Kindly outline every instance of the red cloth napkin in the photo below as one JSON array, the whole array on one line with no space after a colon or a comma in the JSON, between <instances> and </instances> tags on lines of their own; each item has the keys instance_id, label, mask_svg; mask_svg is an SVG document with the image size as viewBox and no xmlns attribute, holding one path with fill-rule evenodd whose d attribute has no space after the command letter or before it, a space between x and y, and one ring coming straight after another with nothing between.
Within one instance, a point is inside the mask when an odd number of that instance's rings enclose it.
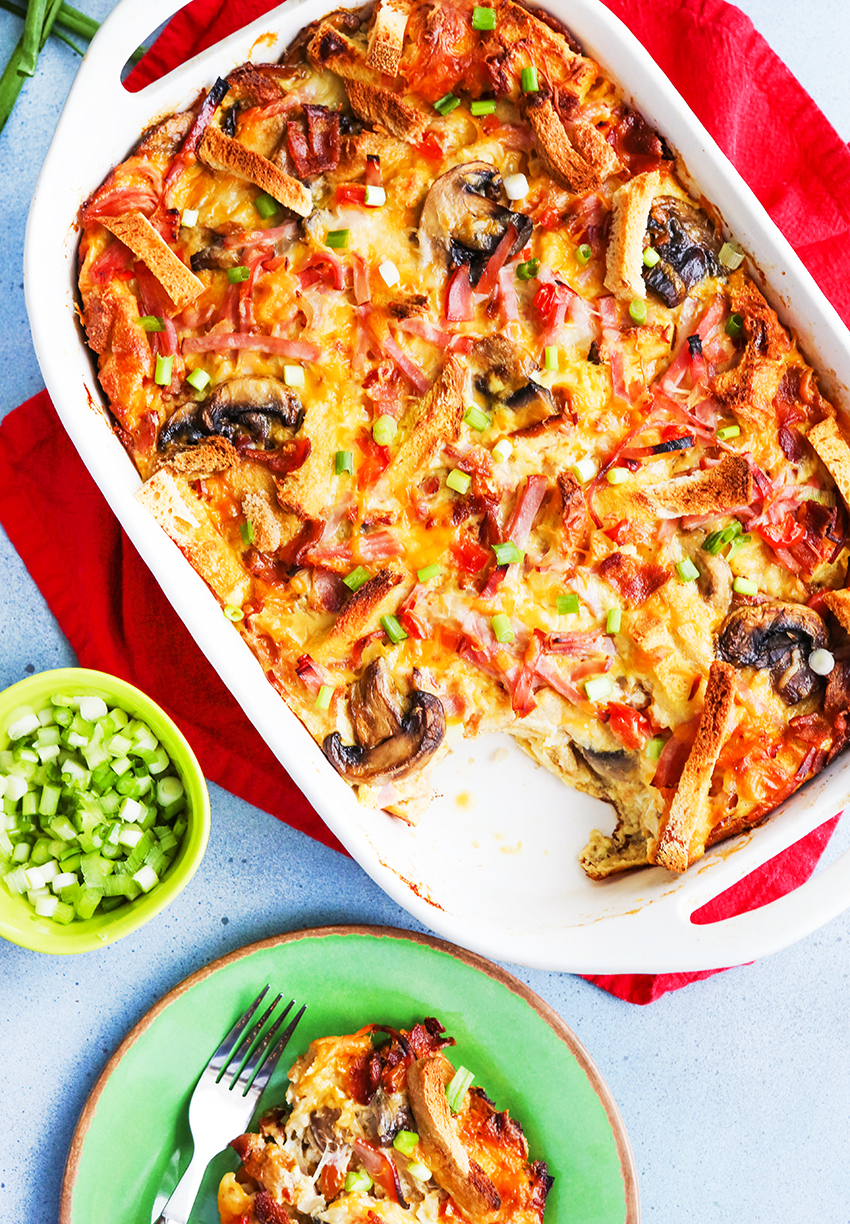
<instances>
[{"instance_id":1,"label":"red cloth napkin","mask_svg":"<svg viewBox=\"0 0 850 1224\"><path fill-rule=\"evenodd\" d=\"M190 739L208 778L331 847L341 848L262 741L196 647L105 504L63 430L44 391L7 417L0 428L0 519L83 665L109 671L136 683L169 711ZM756 192L846 321L850 322L850 153L828 122L741 12L720 0L605 0L649 50ZM195 0L176 16L132 75L132 86L137 89L273 7L267 0ZM707 923L763 905L798 886L811 875L835 827L837 816L697 912L694 920ZM683 974L592 976L586 979L629 1002L644 1003L717 971Z\"/></svg>"}]
</instances>

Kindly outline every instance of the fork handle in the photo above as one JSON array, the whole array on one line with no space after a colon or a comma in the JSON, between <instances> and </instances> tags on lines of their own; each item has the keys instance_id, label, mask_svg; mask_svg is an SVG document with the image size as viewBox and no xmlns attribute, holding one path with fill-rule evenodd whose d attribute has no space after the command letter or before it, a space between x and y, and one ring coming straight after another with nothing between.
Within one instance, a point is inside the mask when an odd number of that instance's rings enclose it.
<instances>
[{"instance_id":1,"label":"fork handle","mask_svg":"<svg viewBox=\"0 0 850 1224\"><path fill-rule=\"evenodd\" d=\"M204 1158L195 1152L189 1164L166 1204L156 1224L187 1224L205 1172L209 1162L209 1157Z\"/></svg>"}]
</instances>

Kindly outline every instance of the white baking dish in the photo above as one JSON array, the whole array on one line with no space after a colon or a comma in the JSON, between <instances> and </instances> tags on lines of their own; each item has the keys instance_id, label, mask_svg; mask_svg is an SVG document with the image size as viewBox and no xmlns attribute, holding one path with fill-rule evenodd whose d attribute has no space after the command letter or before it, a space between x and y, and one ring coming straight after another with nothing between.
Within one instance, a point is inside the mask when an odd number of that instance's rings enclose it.
<instances>
[{"instance_id":1,"label":"white baking dish","mask_svg":"<svg viewBox=\"0 0 850 1224\"><path fill-rule=\"evenodd\" d=\"M455 942L500 960L546 968L591 973L697 970L741 963L788 946L850 905L850 851L797 891L756 911L709 926L691 923L693 911L840 810L850 784L850 756L839 760L775 813L765 826L714 851L681 878L653 868L596 884L586 879L576 860L592 826L612 827L612 814L606 806L565 788L505 739L462 742L436 777L440 796L415 831L381 812L364 810L272 687L205 585L133 497L140 478L97 407L104 402L75 315L76 214L79 206L151 121L192 102L200 88L247 59L274 59L300 27L334 7L326 0L294 0L192 60L138 95L125 92L118 71L141 39L179 7L179 0L121 0L90 47L60 121L31 208L25 253L26 296L38 359L60 417L103 494L178 613L256 727L329 826L373 879L424 925ZM850 404L848 333L783 236L634 36L596 0L551 0L549 7L628 91L633 102L678 151L694 179L762 269L771 298L824 378L825 389L842 405Z\"/></svg>"}]
</instances>

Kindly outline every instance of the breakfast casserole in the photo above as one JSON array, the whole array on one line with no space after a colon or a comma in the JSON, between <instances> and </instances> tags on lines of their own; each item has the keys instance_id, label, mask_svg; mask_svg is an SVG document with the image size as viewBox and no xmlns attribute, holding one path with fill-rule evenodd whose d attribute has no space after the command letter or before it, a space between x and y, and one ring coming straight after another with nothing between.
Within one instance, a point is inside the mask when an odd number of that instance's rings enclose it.
<instances>
[{"instance_id":1,"label":"breakfast casserole","mask_svg":"<svg viewBox=\"0 0 850 1224\"><path fill-rule=\"evenodd\" d=\"M757 285L758 272L667 145L557 20L510 0L381 0L370 9L337 11L305 29L277 63L247 63L212 84L190 109L158 121L81 209L80 313L117 432L143 479L138 497L209 586L271 681L363 802L414 824L427 813L433 765L447 749L447 728L505 732L571 787L611 803L613 829L593 832L580 861L593 880L646 863L682 872L716 842L754 826L842 750L848 736L850 594L846 591L850 455L844 428L803 354Z\"/></svg>"}]
</instances>

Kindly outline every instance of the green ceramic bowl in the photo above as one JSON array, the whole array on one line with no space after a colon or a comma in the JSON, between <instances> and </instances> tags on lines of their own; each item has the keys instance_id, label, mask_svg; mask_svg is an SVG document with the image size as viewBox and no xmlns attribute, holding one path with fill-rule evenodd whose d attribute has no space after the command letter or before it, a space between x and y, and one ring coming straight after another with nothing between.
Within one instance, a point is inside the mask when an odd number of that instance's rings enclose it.
<instances>
[{"instance_id":1,"label":"green ceramic bowl","mask_svg":"<svg viewBox=\"0 0 850 1224\"><path fill-rule=\"evenodd\" d=\"M100 948L136 930L170 904L189 882L203 858L209 832L210 814L208 789L202 771L190 746L173 721L144 693L122 680L101 672L68 667L38 674L16 684L0 693L0 751L8 747L7 729L14 711L27 704L37 711L45 707L53 694L77 695L94 694L146 722L170 756L183 782L187 798L188 827L177 856L164 878L150 892L113 911L65 926L36 916L26 900L14 894L0 881L0 936L20 946L38 952L57 954L80 953Z\"/></svg>"}]
</instances>

